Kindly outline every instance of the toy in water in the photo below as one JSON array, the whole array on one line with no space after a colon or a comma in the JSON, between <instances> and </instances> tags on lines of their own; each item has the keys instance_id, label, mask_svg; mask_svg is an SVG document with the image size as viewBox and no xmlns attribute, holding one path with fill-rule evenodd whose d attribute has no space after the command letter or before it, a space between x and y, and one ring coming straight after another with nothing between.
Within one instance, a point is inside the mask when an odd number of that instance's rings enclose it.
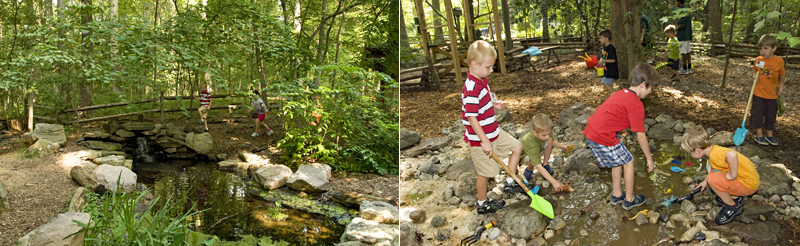
<instances>
[{"instance_id":1,"label":"toy in water","mask_svg":"<svg viewBox=\"0 0 800 246\"><path fill-rule=\"evenodd\" d=\"M673 195L668 198L665 198L665 201L661 203L664 207L668 207L675 203L675 202L678 198L675 196Z\"/></svg>"},{"instance_id":2,"label":"toy in water","mask_svg":"<svg viewBox=\"0 0 800 246\"><path fill-rule=\"evenodd\" d=\"M679 168L681 167L674 166L670 168L671 170L672 171L678 173L683 172L686 170Z\"/></svg>"},{"instance_id":3,"label":"toy in water","mask_svg":"<svg viewBox=\"0 0 800 246\"><path fill-rule=\"evenodd\" d=\"M693 166L693 162L690 162L688 161L684 164L687 166Z\"/></svg>"},{"instance_id":4,"label":"toy in water","mask_svg":"<svg viewBox=\"0 0 800 246\"><path fill-rule=\"evenodd\" d=\"M571 153L575 148L575 146L574 145L571 145L567 146L567 147L565 151L565 153Z\"/></svg>"},{"instance_id":5,"label":"toy in water","mask_svg":"<svg viewBox=\"0 0 800 246\"><path fill-rule=\"evenodd\" d=\"M460 246L468 246L473 244L480 240L481 238L482 233L488 229L494 226L496 226L496 222L494 221L490 221L492 222L480 228L476 233L461 240Z\"/></svg>"},{"instance_id":6,"label":"toy in water","mask_svg":"<svg viewBox=\"0 0 800 246\"><path fill-rule=\"evenodd\" d=\"M667 194L671 192L672 192L672 190L673 186L670 187L672 188L667 189L665 192L665 194Z\"/></svg>"},{"instance_id":7,"label":"toy in water","mask_svg":"<svg viewBox=\"0 0 800 246\"><path fill-rule=\"evenodd\" d=\"M571 187L571 183L572 182L568 181L563 185L559 191L555 191L552 193L567 192L572 192L576 190L572 188Z\"/></svg>"},{"instance_id":8,"label":"toy in water","mask_svg":"<svg viewBox=\"0 0 800 246\"><path fill-rule=\"evenodd\" d=\"M628 219L629 220L633 220L637 217L642 214L644 214L644 216L648 216L649 212L648 209L644 209L644 210L639 211L636 215Z\"/></svg>"},{"instance_id":9,"label":"toy in water","mask_svg":"<svg viewBox=\"0 0 800 246\"><path fill-rule=\"evenodd\" d=\"M702 189L703 188L696 188L688 195L672 201L667 205L664 206L668 207L673 204L681 204L683 201L688 200L693 200L695 194L699 193Z\"/></svg>"},{"instance_id":10,"label":"toy in water","mask_svg":"<svg viewBox=\"0 0 800 246\"><path fill-rule=\"evenodd\" d=\"M671 160L671 163L678 164L678 165L683 164L679 161L675 160Z\"/></svg>"}]
</instances>

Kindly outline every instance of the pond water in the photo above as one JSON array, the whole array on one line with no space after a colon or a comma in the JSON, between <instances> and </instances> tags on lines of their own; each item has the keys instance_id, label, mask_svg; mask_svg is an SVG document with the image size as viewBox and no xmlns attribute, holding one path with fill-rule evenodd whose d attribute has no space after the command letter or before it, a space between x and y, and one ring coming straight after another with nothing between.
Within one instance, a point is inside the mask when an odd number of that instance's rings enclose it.
<instances>
[{"instance_id":1,"label":"pond water","mask_svg":"<svg viewBox=\"0 0 800 246\"><path fill-rule=\"evenodd\" d=\"M193 224L192 229L203 233L215 235L224 240L237 240L246 234L257 237L268 236L286 241L294 245L332 245L339 242L339 237L345 228L322 215L305 213L299 210L288 208L279 204L258 199L248 194L247 185L240 174L218 170L215 163L190 160L171 160L173 161L146 163L134 163L134 171L138 176L138 181L147 185L153 193L163 201L171 196L178 198L185 194L197 205L192 209L190 204L184 208L196 211L207 210L188 219Z\"/></svg>"},{"instance_id":2,"label":"pond water","mask_svg":"<svg viewBox=\"0 0 800 246\"><path fill-rule=\"evenodd\" d=\"M635 165L635 193L644 195L654 200L651 205L643 205L622 213L623 218L619 218L620 212L611 210L625 211L618 206L613 206L607 203L612 190L612 180L610 172L601 172L599 179L592 182L575 182L580 184L572 187L581 190L570 193L561 193L550 195L552 197L564 197L555 202L563 209L562 217L567 224L567 230L571 231L572 239L579 238L581 244L602 245L652 245L671 233L679 238L687 229L679 224L674 228L667 228L664 222L639 226L632 220L626 218L632 217L638 212L645 209L652 210L655 206L660 208L656 211L662 214L671 214L680 212L680 205L676 204L666 208L657 205L672 197L678 198L689 194L694 185L687 185L682 182L683 177L693 177L704 170L705 161L694 159L690 155L671 143L661 143L657 144L659 151L653 153L656 164L656 171L647 174L646 160L637 142L632 144L625 144L636 160ZM587 206L601 215L597 220L591 220L583 211ZM552 243L565 240L563 233L547 241ZM687 171L677 173L670 170L674 165ZM681 164L669 163L676 157L681 160ZM581 229L585 231L588 236L580 236ZM686 161L693 163L690 167L686 165ZM574 178L584 179L585 177L579 176Z\"/></svg>"}]
</instances>

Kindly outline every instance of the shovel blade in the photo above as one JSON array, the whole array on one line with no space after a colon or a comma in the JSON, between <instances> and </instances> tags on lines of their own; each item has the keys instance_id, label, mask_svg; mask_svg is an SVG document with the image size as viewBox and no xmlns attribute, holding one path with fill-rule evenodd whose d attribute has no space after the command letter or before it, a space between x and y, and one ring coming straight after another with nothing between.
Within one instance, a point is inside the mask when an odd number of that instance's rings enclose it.
<instances>
[{"instance_id":1,"label":"shovel blade","mask_svg":"<svg viewBox=\"0 0 800 246\"><path fill-rule=\"evenodd\" d=\"M736 132L734 134L733 139L734 143L736 146L740 146L743 142L748 132L749 131L745 128L737 128Z\"/></svg>"},{"instance_id":2,"label":"shovel blade","mask_svg":"<svg viewBox=\"0 0 800 246\"><path fill-rule=\"evenodd\" d=\"M540 196L536 195L529 191L528 194L531 198L532 200L530 206L532 208L549 218L552 219L554 218L554 211L551 203L546 200Z\"/></svg>"}]
</instances>

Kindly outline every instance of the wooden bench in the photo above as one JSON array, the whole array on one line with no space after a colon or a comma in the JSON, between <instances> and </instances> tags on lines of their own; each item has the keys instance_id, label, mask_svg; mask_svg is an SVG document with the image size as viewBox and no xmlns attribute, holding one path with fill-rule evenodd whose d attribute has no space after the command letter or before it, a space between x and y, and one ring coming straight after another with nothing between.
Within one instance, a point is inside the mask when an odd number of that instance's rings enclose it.
<instances>
[{"instance_id":1,"label":"wooden bench","mask_svg":"<svg viewBox=\"0 0 800 246\"><path fill-rule=\"evenodd\" d=\"M548 56L546 62L547 63L551 62L550 61L550 57L552 54L556 58L559 63L560 61L560 59L554 51L561 48L560 46L552 46L550 47L542 48L538 49L543 53L547 52Z\"/></svg>"},{"instance_id":2,"label":"wooden bench","mask_svg":"<svg viewBox=\"0 0 800 246\"><path fill-rule=\"evenodd\" d=\"M513 55L513 56L511 60L515 63L519 64L519 67L513 70L512 72L515 72L520 69L523 69L525 64L527 63L534 71L534 72L538 72L538 71L532 62L530 58L531 58L528 54L520 53L522 54Z\"/></svg>"}]
</instances>

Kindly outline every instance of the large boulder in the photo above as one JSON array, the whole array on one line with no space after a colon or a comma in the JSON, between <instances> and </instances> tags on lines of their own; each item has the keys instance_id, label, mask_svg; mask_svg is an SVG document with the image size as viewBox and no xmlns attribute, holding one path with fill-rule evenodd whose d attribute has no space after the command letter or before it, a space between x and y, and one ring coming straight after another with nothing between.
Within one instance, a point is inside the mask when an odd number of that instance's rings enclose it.
<instances>
[{"instance_id":1,"label":"large boulder","mask_svg":"<svg viewBox=\"0 0 800 246\"><path fill-rule=\"evenodd\" d=\"M462 174L467 173L476 173L472 159L473 158L465 158L453 165L448 168L446 172L446 179L451 180L455 180L459 178Z\"/></svg>"},{"instance_id":2,"label":"large boulder","mask_svg":"<svg viewBox=\"0 0 800 246\"><path fill-rule=\"evenodd\" d=\"M151 122L128 122L130 123L125 123L120 126L123 128L129 131L143 131L152 130L155 128L155 124Z\"/></svg>"},{"instance_id":3,"label":"large boulder","mask_svg":"<svg viewBox=\"0 0 800 246\"><path fill-rule=\"evenodd\" d=\"M81 228L78 224L72 221L78 221L82 223L88 223L90 219L90 215L87 213L68 212L60 214L53 218L45 224L40 226L16 241L15 246L27 246L50 245L82 245L83 241L83 233L69 236L79 231Z\"/></svg>"},{"instance_id":4,"label":"large boulder","mask_svg":"<svg viewBox=\"0 0 800 246\"><path fill-rule=\"evenodd\" d=\"M351 241L357 241L366 245L374 245L389 246L398 244L399 236L399 226L396 224L383 224L373 221L360 218L355 218L346 228L344 233L340 236L340 243L345 243Z\"/></svg>"},{"instance_id":5,"label":"large boulder","mask_svg":"<svg viewBox=\"0 0 800 246\"><path fill-rule=\"evenodd\" d=\"M270 190L279 188L285 185L293 173L289 167L282 165L267 165L269 166L264 166L258 169L253 174L254 180L263 186L265 190Z\"/></svg>"},{"instance_id":6,"label":"large boulder","mask_svg":"<svg viewBox=\"0 0 800 246\"><path fill-rule=\"evenodd\" d=\"M404 149L408 147L412 146L416 144L420 141L420 133L412 130L409 130L405 128L401 128L400 131L400 149Z\"/></svg>"},{"instance_id":7,"label":"large boulder","mask_svg":"<svg viewBox=\"0 0 800 246\"><path fill-rule=\"evenodd\" d=\"M565 109L559 113L558 121L559 125L564 126L569 126L572 120L584 113L583 112L583 110L588 107L585 103L579 102Z\"/></svg>"},{"instance_id":8,"label":"large boulder","mask_svg":"<svg viewBox=\"0 0 800 246\"><path fill-rule=\"evenodd\" d=\"M8 193L1 181L0 184L0 213L2 213L8 210L9 208L8 198L7 197Z\"/></svg>"},{"instance_id":9,"label":"large boulder","mask_svg":"<svg viewBox=\"0 0 800 246\"><path fill-rule=\"evenodd\" d=\"M116 155L112 155L110 156L101 157L94 160L99 165L107 164L108 165L117 166L121 166L125 167L129 169L133 168L129 166L126 166L125 157Z\"/></svg>"},{"instance_id":10,"label":"large boulder","mask_svg":"<svg viewBox=\"0 0 800 246\"><path fill-rule=\"evenodd\" d=\"M757 194L767 197L774 195L790 195L792 192L792 188L790 185L792 178L787 169L783 164L772 164L759 167L757 171L760 177L760 185L758 189Z\"/></svg>"},{"instance_id":11,"label":"large boulder","mask_svg":"<svg viewBox=\"0 0 800 246\"><path fill-rule=\"evenodd\" d=\"M590 149L586 148L575 149L573 154L566 159L566 168L564 168L562 172L567 173L571 171L575 171L582 175L592 175L601 172L595 158Z\"/></svg>"},{"instance_id":12,"label":"large boulder","mask_svg":"<svg viewBox=\"0 0 800 246\"><path fill-rule=\"evenodd\" d=\"M737 223L730 223L723 225L718 225L715 223L709 223L709 229L718 231L724 234L733 234L741 238L751 245L778 245L778 235L783 235L784 230L778 222L769 220L763 222L756 220L753 224Z\"/></svg>"},{"instance_id":13,"label":"large boulder","mask_svg":"<svg viewBox=\"0 0 800 246\"><path fill-rule=\"evenodd\" d=\"M135 133L132 132L124 129L119 129L114 133L118 136L124 138L128 138L135 137Z\"/></svg>"},{"instance_id":14,"label":"large boulder","mask_svg":"<svg viewBox=\"0 0 800 246\"><path fill-rule=\"evenodd\" d=\"M98 150L109 150L114 151L121 150L123 146L123 145L119 143L107 142L91 140L87 141L82 142L84 146L91 149Z\"/></svg>"},{"instance_id":15,"label":"large boulder","mask_svg":"<svg viewBox=\"0 0 800 246\"><path fill-rule=\"evenodd\" d=\"M407 157L414 157L429 151L437 150L450 144L451 138L447 137L438 137L434 138L426 138L421 140L417 145L407 149L403 151L403 155Z\"/></svg>"},{"instance_id":16,"label":"large boulder","mask_svg":"<svg viewBox=\"0 0 800 246\"><path fill-rule=\"evenodd\" d=\"M330 189L331 185L329 181L331 174L331 168L328 164L313 163L311 164L301 165L297 170L290 178L287 182L289 187L292 189L305 192L314 193L324 192Z\"/></svg>"},{"instance_id":17,"label":"large boulder","mask_svg":"<svg viewBox=\"0 0 800 246\"><path fill-rule=\"evenodd\" d=\"M500 226L500 229L512 238L523 238L527 240L530 240L543 233L548 224L549 219L540 213L532 211L529 200L522 200L506 206L497 212L497 216L501 218L497 221L503 221Z\"/></svg>"},{"instance_id":18,"label":"large boulder","mask_svg":"<svg viewBox=\"0 0 800 246\"><path fill-rule=\"evenodd\" d=\"M180 140L170 137L164 136L160 136L156 141L156 143L160 145L163 148L178 148L183 146L187 144L186 143Z\"/></svg>"},{"instance_id":19,"label":"large boulder","mask_svg":"<svg viewBox=\"0 0 800 246\"><path fill-rule=\"evenodd\" d=\"M39 140L34 143L34 144L29 146L28 149L29 151L36 152L43 154L49 153L53 153L57 151L59 147L59 145L60 144L51 142L47 139L39 139Z\"/></svg>"},{"instance_id":20,"label":"large boulder","mask_svg":"<svg viewBox=\"0 0 800 246\"><path fill-rule=\"evenodd\" d=\"M727 146L732 146L734 145L733 138L733 132L725 131L721 131L714 133L710 138L710 142L712 145Z\"/></svg>"},{"instance_id":21,"label":"large boulder","mask_svg":"<svg viewBox=\"0 0 800 246\"><path fill-rule=\"evenodd\" d=\"M647 136L657 140L664 141L672 141L674 136L675 132L670 129L666 128L661 124L657 124L651 127L650 127L648 131L647 132Z\"/></svg>"},{"instance_id":22,"label":"large boulder","mask_svg":"<svg viewBox=\"0 0 800 246\"><path fill-rule=\"evenodd\" d=\"M393 224L395 225L399 223L399 212L398 208L388 203L384 202L376 201L378 202L363 201L360 207L359 213L363 219L369 220L377 222L384 224Z\"/></svg>"},{"instance_id":23,"label":"large boulder","mask_svg":"<svg viewBox=\"0 0 800 246\"><path fill-rule=\"evenodd\" d=\"M67 140L66 139L65 132L63 126L55 124L41 123L36 123L34 129L34 130L31 134L34 138L39 139L45 139L52 143L56 143L60 146L64 146Z\"/></svg>"},{"instance_id":24,"label":"large boulder","mask_svg":"<svg viewBox=\"0 0 800 246\"><path fill-rule=\"evenodd\" d=\"M195 151L200 154L208 154L212 149L213 151L214 145L213 140L211 136L208 132L205 132L200 134L190 133L186 134L186 145Z\"/></svg>"},{"instance_id":25,"label":"large boulder","mask_svg":"<svg viewBox=\"0 0 800 246\"><path fill-rule=\"evenodd\" d=\"M462 174L455 182L453 188L455 196L460 197L467 195L473 195L473 196L477 194L477 182L478 174L474 172L468 172ZM488 187L494 187L494 179L489 179L489 183Z\"/></svg>"},{"instance_id":26,"label":"large boulder","mask_svg":"<svg viewBox=\"0 0 800 246\"><path fill-rule=\"evenodd\" d=\"M233 160L224 160L226 161L221 161L217 163L219 169L226 170L244 170L248 168L249 164L248 162L244 162Z\"/></svg>"},{"instance_id":27,"label":"large boulder","mask_svg":"<svg viewBox=\"0 0 800 246\"><path fill-rule=\"evenodd\" d=\"M127 168L119 166L103 165L99 165L93 172L100 184L104 185L107 190L114 191L121 188L125 193L129 193L133 191L135 187L137 180L137 176L134 172ZM118 182L122 186L120 187L117 186Z\"/></svg>"}]
</instances>

